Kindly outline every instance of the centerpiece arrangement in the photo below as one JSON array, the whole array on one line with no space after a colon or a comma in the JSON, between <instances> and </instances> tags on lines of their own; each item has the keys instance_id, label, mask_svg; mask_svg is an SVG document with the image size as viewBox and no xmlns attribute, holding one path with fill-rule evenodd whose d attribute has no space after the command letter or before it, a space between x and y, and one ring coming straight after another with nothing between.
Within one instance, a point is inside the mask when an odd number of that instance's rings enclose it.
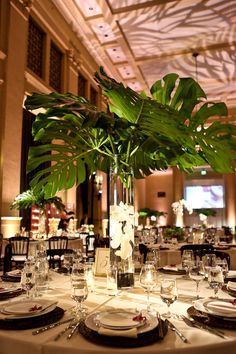
<instances>
[{"instance_id":1,"label":"centerpiece arrangement","mask_svg":"<svg viewBox=\"0 0 236 354\"><path fill-rule=\"evenodd\" d=\"M47 206L54 205L58 211L65 211L65 206L60 197L54 196L46 197L43 186L42 189L38 190L34 189L30 189L16 196L14 200L11 205L11 209L29 209L36 206L39 210L38 234L43 237L48 234L47 229L46 214L46 210Z\"/></svg>"},{"instance_id":2,"label":"centerpiece arrangement","mask_svg":"<svg viewBox=\"0 0 236 354\"><path fill-rule=\"evenodd\" d=\"M125 273L133 272L129 256L134 246L133 237L130 236L133 226L128 226L132 215L127 196L131 193L133 178L143 178L151 174L156 170L164 170L171 166L176 166L183 171L190 172L193 167L208 164L215 170L222 173L234 171L235 163L236 127L223 119L211 122L209 118L216 115L222 117L227 115L227 109L224 103L217 103L207 102L205 93L196 81L191 78L181 78L176 74L169 74L154 83L149 96L144 93L138 93L111 78L101 68L95 74L95 79L108 99L109 112L100 111L97 107L91 104L83 97L76 96L70 93L60 94L55 92L48 94L34 93L26 99L25 105L28 110L44 108L46 112L38 114L33 125L32 133L35 139L40 145L30 148L27 170L32 171L47 162L51 162L51 166L37 172L31 182L32 188L37 191L44 187L46 197L54 196L59 190L67 189L84 181L88 170L90 174L98 170L117 176L114 189L113 200L109 203L112 217L114 208L122 214L126 209L131 217L119 218L120 230L116 240L111 233L111 244L112 262L121 263ZM116 196L120 189L125 200L118 200ZM110 233L114 223L110 219Z\"/></svg>"},{"instance_id":3,"label":"centerpiece arrangement","mask_svg":"<svg viewBox=\"0 0 236 354\"><path fill-rule=\"evenodd\" d=\"M179 227L183 227L183 220L184 210L187 210L190 215L193 213L193 210L191 206L185 199L181 199L181 200L175 202L171 204L174 213L176 216L176 226Z\"/></svg>"}]
</instances>

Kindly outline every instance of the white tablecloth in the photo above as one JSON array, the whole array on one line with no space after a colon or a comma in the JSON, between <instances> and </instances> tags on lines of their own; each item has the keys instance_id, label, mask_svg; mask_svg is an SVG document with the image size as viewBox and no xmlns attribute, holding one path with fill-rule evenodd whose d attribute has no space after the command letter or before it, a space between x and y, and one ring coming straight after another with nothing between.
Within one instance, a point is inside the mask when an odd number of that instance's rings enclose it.
<instances>
[{"instance_id":1,"label":"white tablecloth","mask_svg":"<svg viewBox=\"0 0 236 354\"><path fill-rule=\"evenodd\" d=\"M106 347L101 345L97 345L86 340L80 334L76 334L70 341L63 337L59 341L54 341L55 335L66 325L60 326L37 336L33 336L30 330L20 330L16 331L4 330L0 330L0 354L77 354L92 354L99 353L116 354L120 353L125 354L131 353L168 354L184 353L195 354L209 354L209 352L216 354L234 354L236 345L236 331L225 330L225 333L230 336L230 339L222 339L205 331L188 327L182 320L173 320L190 342L190 344L183 343L175 333L169 330L166 336L163 340L151 345L143 347L130 349ZM94 292L90 293L85 303L91 312L99 305L104 304L100 309L111 308L133 308L144 309L146 305L146 295L137 280L134 288L128 291L124 291L119 295L115 297L107 295L104 278L96 278L95 283L96 287ZM70 280L68 276L53 273L53 279L50 283L50 289L44 297L58 300L58 306L69 310L65 312L65 317L70 316L70 309L74 303L70 297ZM191 306L193 300L195 295L195 283L190 280L184 280L180 275L177 280L179 296L177 301L170 306L173 313L186 314L187 308ZM161 300L157 289L150 297L152 308L162 313L166 311L166 306ZM207 283L203 281L200 285L200 295L211 296L213 292L211 289L207 289ZM227 297L229 296L221 291L220 296ZM14 301L20 297L10 300Z\"/></svg>"}]
</instances>

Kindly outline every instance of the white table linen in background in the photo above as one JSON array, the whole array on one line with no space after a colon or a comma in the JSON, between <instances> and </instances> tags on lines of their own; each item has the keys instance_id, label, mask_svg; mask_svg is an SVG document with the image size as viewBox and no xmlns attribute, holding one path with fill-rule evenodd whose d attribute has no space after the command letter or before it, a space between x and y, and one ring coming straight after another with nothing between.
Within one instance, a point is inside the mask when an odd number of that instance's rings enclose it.
<instances>
[{"instance_id":1,"label":"white table linen in background","mask_svg":"<svg viewBox=\"0 0 236 354\"><path fill-rule=\"evenodd\" d=\"M0 330L0 354L7 354L11 353L18 354L92 354L100 353L115 354L121 353L126 354L146 353L151 354L208 354L212 352L215 354L234 354L236 345L236 331L224 330L230 339L225 340L213 335L199 329L188 327L182 320L173 320L174 324L179 328L191 343L186 345L175 333L170 330L164 339L151 345L132 349L107 347L89 342L79 334L74 335L71 340L68 341L65 336L56 342L53 340L56 334L63 329L65 325L58 327L36 336L31 335L32 330L22 330L16 331L4 330ZM146 294L136 281L136 287L128 291L123 291L116 297L106 295L106 278L96 278L96 290L90 294L85 302L91 312L101 304L105 304L98 310L103 310L111 308L136 308L141 310L146 308ZM69 310L74 304L70 297L70 277L58 274L51 272L53 280L50 283L50 289L44 299L52 299L58 302L58 306L68 310L65 314L65 318L70 316ZM184 280L181 276L177 276L177 283L179 294L179 299L170 307L173 313L186 314L187 308L191 306L193 300L196 294L196 284L190 280ZM167 306L161 301L158 290L150 296L151 307L161 313L166 312ZM213 295L213 290L207 288L207 282L202 282L199 287L200 295L209 296ZM226 293L220 292L220 296L226 298L230 298ZM14 301L21 299L18 296ZM164 273L159 276L165 277Z\"/></svg>"}]
</instances>

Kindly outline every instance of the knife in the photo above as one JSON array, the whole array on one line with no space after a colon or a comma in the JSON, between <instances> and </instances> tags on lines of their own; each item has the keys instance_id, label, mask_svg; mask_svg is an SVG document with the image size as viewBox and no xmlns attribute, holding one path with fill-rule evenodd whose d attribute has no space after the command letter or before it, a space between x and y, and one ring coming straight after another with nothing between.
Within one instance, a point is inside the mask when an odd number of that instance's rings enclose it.
<instances>
[{"instance_id":1,"label":"knife","mask_svg":"<svg viewBox=\"0 0 236 354\"><path fill-rule=\"evenodd\" d=\"M217 329L211 327L205 324L200 323L193 319L190 319L185 316L182 316L182 318L187 325L191 327L194 327L200 329L205 330L212 334L216 335L222 338L226 339L225 333Z\"/></svg>"},{"instance_id":2,"label":"knife","mask_svg":"<svg viewBox=\"0 0 236 354\"><path fill-rule=\"evenodd\" d=\"M176 326L167 319L168 327L178 335L184 343L190 343L186 337L176 328Z\"/></svg>"}]
</instances>

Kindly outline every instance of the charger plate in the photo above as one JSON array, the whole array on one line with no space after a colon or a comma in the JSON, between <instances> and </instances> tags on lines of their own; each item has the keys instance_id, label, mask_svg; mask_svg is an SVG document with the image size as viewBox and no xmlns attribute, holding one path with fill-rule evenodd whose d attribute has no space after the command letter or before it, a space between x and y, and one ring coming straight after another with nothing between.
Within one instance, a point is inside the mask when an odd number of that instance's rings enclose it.
<instances>
[{"instance_id":1,"label":"charger plate","mask_svg":"<svg viewBox=\"0 0 236 354\"><path fill-rule=\"evenodd\" d=\"M18 318L0 319L0 329L13 330L20 330L31 329L47 325L56 322L62 318L64 314L65 311L61 308L60 307L56 307L53 311L43 314L39 315L41 316L32 317Z\"/></svg>"},{"instance_id":2,"label":"charger plate","mask_svg":"<svg viewBox=\"0 0 236 354\"><path fill-rule=\"evenodd\" d=\"M205 313L206 312L202 312L194 308L194 306L192 306L186 310L190 317L191 317L195 320L201 323L206 324L212 327L222 328L229 329L236 329L236 321L232 321L229 319L227 318L226 320L224 317L220 317Z\"/></svg>"},{"instance_id":3,"label":"charger plate","mask_svg":"<svg viewBox=\"0 0 236 354\"><path fill-rule=\"evenodd\" d=\"M168 325L166 321L161 320L162 322L163 336L160 336L159 330L159 326L153 326L151 330L143 331L141 326L138 330L137 329L138 333L137 338L131 338L119 336L113 336L115 337L104 335L100 335L95 329L91 329L96 327L94 327L85 323L87 319L79 324L79 331L82 336L93 343L99 344L105 346L117 347L124 348L129 348L146 346L156 342L164 338L168 331Z\"/></svg>"},{"instance_id":4,"label":"charger plate","mask_svg":"<svg viewBox=\"0 0 236 354\"><path fill-rule=\"evenodd\" d=\"M17 282L20 282L21 280L21 278L17 276L10 276L6 274L4 275L2 275L1 278L3 281L10 282L15 282L13 283Z\"/></svg>"},{"instance_id":5,"label":"charger plate","mask_svg":"<svg viewBox=\"0 0 236 354\"><path fill-rule=\"evenodd\" d=\"M0 292L0 301L2 301L12 298L16 297L22 294L23 292L24 294L24 290L20 288L16 288L18 289L9 289L8 291Z\"/></svg>"}]
</instances>

